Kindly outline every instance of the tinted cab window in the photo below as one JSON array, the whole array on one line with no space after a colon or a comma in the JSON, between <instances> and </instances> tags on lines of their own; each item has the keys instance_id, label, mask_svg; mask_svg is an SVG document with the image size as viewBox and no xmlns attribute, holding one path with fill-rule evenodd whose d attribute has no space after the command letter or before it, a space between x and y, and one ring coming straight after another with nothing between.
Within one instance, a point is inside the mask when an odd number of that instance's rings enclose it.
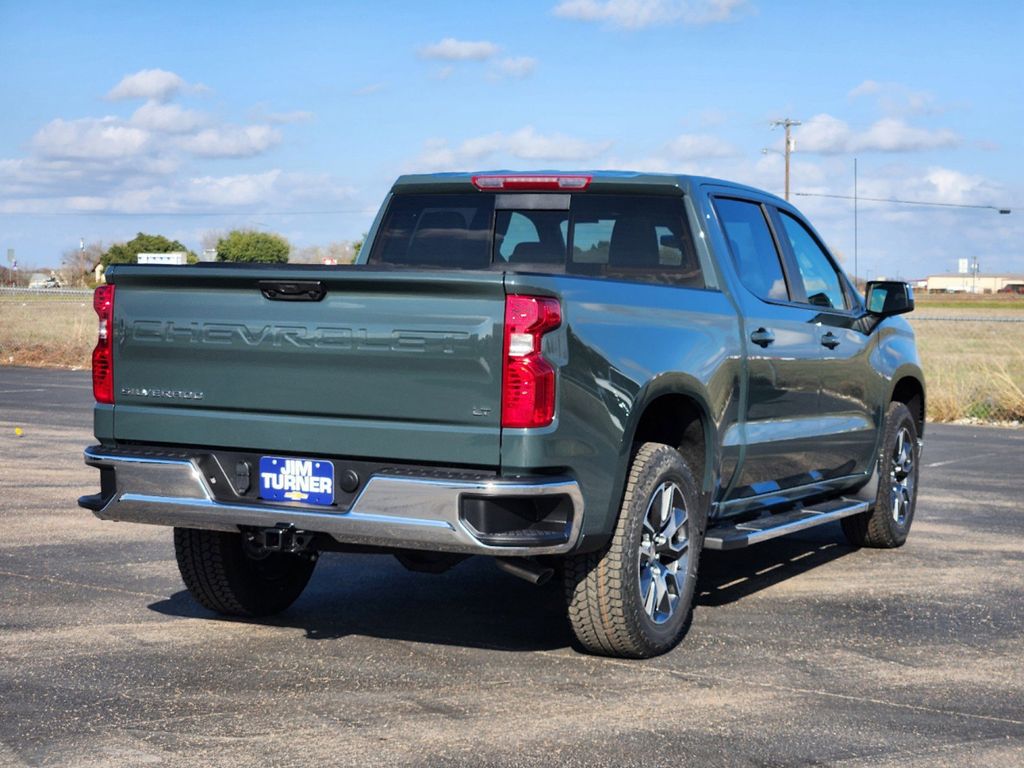
<instances>
[{"instance_id":1,"label":"tinted cab window","mask_svg":"<svg viewBox=\"0 0 1024 768\"><path fill-rule=\"evenodd\" d=\"M497 210L493 193L464 194L395 194L385 215L368 263L459 269L505 268L607 277L640 282L654 282L694 288L706 288L705 276L691 234L682 197L669 196L573 194L567 210L515 209L515 196L503 195Z\"/></svg>"},{"instance_id":2,"label":"tinted cab window","mask_svg":"<svg viewBox=\"0 0 1024 768\"><path fill-rule=\"evenodd\" d=\"M762 206L754 202L723 198L715 199L715 207L729 243L736 270L743 285L759 298L771 300L789 300L789 295L785 278L778 253Z\"/></svg>"},{"instance_id":3,"label":"tinted cab window","mask_svg":"<svg viewBox=\"0 0 1024 768\"><path fill-rule=\"evenodd\" d=\"M778 211L782 226L793 252L808 303L818 306L837 309L847 309L848 305L839 276L830 259L808 229L798 219L783 211Z\"/></svg>"}]
</instances>

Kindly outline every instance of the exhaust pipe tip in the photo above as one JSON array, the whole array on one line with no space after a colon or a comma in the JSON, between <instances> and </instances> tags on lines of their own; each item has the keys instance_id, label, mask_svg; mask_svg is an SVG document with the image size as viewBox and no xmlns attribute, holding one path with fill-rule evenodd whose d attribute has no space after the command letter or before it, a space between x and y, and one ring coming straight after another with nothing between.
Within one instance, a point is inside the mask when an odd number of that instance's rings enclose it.
<instances>
[{"instance_id":1,"label":"exhaust pipe tip","mask_svg":"<svg viewBox=\"0 0 1024 768\"><path fill-rule=\"evenodd\" d=\"M532 558L515 558L495 557L495 563L499 569L537 586L545 584L554 574L553 568L542 565Z\"/></svg>"}]
</instances>

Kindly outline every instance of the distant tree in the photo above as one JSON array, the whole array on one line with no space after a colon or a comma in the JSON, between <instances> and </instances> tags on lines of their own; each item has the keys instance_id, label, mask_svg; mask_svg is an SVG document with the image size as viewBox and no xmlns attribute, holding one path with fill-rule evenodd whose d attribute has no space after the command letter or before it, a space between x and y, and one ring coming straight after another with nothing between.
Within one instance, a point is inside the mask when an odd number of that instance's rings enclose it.
<instances>
[{"instance_id":1,"label":"distant tree","mask_svg":"<svg viewBox=\"0 0 1024 768\"><path fill-rule=\"evenodd\" d=\"M93 242L82 248L75 248L65 251L62 257L61 277L66 285L83 286L91 284L94 280L93 270L97 264L102 262L105 252L101 242Z\"/></svg>"},{"instance_id":2,"label":"distant tree","mask_svg":"<svg viewBox=\"0 0 1024 768\"><path fill-rule=\"evenodd\" d=\"M210 249L215 249L219 241L225 238L228 234L226 230L220 229L215 230L207 230L202 233L200 240L201 247L205 250Z\"/></svg>"},{"instance_id":3,"label":"distant tree","mask_svg":"<svg viewBox=\"0 0 1024 768\"><path fill-rule=\"evenodd\" d=\"M128 264L137 262L138 253L151 253L186 252L190 263L194 263L197 259L196 255L179 242L170 240L162 235L151 235L139 232L136 237L126 243L115 244L102 255L102 262L105 268L111 264Z\"/></svg>"},{"instance_id":4,"label":"distant tree","mask_svg":"<svg viewBox=\"0 0 1024 768\"><path fill-rule=\"evenodd\" d=\"M333 260L340 264L349 264L354 261L355 255L352 242L347 241L338 241L324 246L308 246L297 250L293 250L289 256L289 263L321 264L328 260Z\"/></svg>"},{"instance_id":5,"label":"distant tree","mask_svg":"<svg viewBox=\"0 0 1024 768\"><path fill-rule=\"evenodd\" d=\"M218 261L239 262L274 262L283 263L288 261L290 246L285 238L276 234L247 230L234 230L218 241L216 247Z\"/></svg>"},{"instance_id":6,"label":"distant tree","mask_svg":"<svg viewBox=\"0 0 1024 768\"><path fill-rule=\"evenodd\" d=\"M362 247L368 234L364 232L358 241L353 243L353 250L354 252L353 261L358 257Z\"/></svg>"},{"instance_id":7,"label":"distant tree","mask_svg":"<svg viewBox=\"0 0 1024 768\"><path fill-rule=\"evenodd\" d=\"M33 271L23 269L15 270L9 267L4 266L0 266L0 286L9 287L23 287L27 285Z\"/></svg>"}]
</instances>

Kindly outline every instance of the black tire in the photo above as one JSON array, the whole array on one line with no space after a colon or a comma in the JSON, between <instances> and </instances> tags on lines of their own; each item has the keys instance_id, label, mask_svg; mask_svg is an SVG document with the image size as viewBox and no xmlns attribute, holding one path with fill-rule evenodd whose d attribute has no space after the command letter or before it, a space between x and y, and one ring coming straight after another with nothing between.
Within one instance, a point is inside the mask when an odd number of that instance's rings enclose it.
<instances>
[{"instance_id":1,"label":"black tire","mask_svg":"<svg viewBox=\"0 0 1024 768\"><path fill-rule=\"evenodd\" d=\"M913 520L917 496L920 451L916 424L908 408L902 402L892 402L887 409L883 442L878 458L878 486L876 498L872 509L864 513L845 518L841 522L844 533L851 544L858 547L895 548L905 544Z\"/></svg>"},{"instance_id":2,"label":"black tire","mask_svg":"<svg viewBox=\"0 0 1024 768\"><path fill-rule=\"evenodd\" d=\"M255 556L246 549L242 534L181 528L174 528L175 554L182 578L188 590L198 603L215 612L231 616L256 617L271 615L286 609L299 597L311 577L316 561L310 554L299 555L276 552Z\"/></svg>"},{"instance_id":3,"label":"black tire","mask_svg":"<svg viewBox=\"0 0 1024 768\"><path fill-rule=\"evenodd\" d=\"M564 581L569 622L581 649L593 654L630 658L647 658L667 652L679 642L689 628L706 512L696 480L678 451L666 444L644 443L632 462L616 529L609 544L602 551L567 557L564 563ZM650 520L668 520L659 514L665 494L669 494L669 514L678 524L678 530L658 542L652 526L644 526L650 512L657 516ZM669 550L683 542L677 532L686 532L685 555ZM669 577L673 562L677 570ZM685 521L680 521L680 512L685 514ZM658 596L659 582L664 592Z\"/></svg>"}]
</instances>

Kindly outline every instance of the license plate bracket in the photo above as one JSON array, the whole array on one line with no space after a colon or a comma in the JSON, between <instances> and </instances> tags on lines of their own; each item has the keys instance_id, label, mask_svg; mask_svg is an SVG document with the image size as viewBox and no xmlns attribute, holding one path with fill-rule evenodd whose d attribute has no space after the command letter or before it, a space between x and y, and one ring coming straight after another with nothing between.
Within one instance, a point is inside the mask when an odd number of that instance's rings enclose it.
<instances>
[{"instance_id":1,"label":"license plate bracket","mask_svg":"<svg viewBox=\"0 0 1024 768\"><path fill-rule=\"evenodd\" d=\"M324 459L294 457L262 456L259 463L259 495L262 500L284 502L296 502L321 506L330 506L334 504L334 467L332 462Z\"/></svg>"}]
</instances>

